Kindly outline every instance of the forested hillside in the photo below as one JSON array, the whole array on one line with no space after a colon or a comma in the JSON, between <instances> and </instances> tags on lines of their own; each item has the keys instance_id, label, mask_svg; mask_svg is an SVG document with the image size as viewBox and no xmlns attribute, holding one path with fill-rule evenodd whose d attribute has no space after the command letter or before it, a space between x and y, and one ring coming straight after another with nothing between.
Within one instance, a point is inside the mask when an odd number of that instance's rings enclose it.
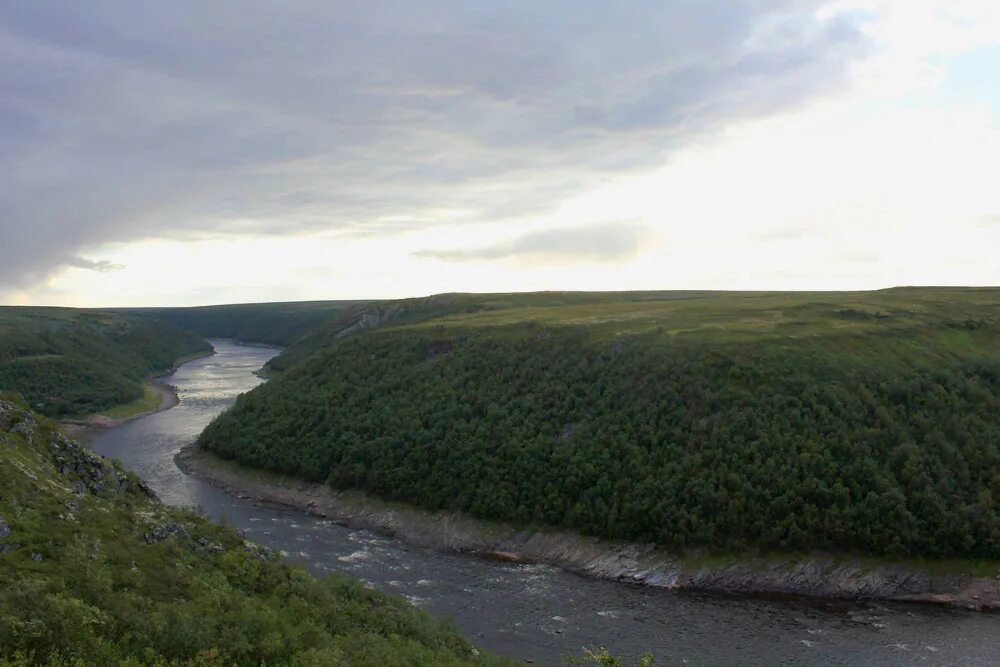
<instances>
[{"instance_id":1,"label":"forested hillside","mask_svg":"<svg viewBox=\"0 0 1000 667\"><path fill-rule=\"evenodd\" d=\"M151 374L169 369L186 356L209 352L212 347L198 335L140 315L66 308L0 307L0 390L13 390L22 394L36 410L50 416L71 416L94 412L140 399L143 395L143 381Z\"/></svg>"},{"instance_id":2,"label":"forested hillside","mask_svg":"<svg viewBox=\"0 0 1000 667\"><path fill-rule=\"evenodd\" d=\"M319 580L244 539L234 530L216 525L189 511L165 506L156 501L137 477L70 441L10 397L0 395L0 666L37 665L76 667L119 665L305 665L449 665L508 664L480 654L456 633L404 601L363 587L359 582L335 576Z\"/></svg>"},{"instance_id":3,"label":"forested hillside","mask_svg":"<svg viewBox=\"0 0 1000 667\"><path fill-rule=\"evenodd\" d=\"M359 303L354 301L319 301L315 302L301 302L225 305L179 308L147 308L125 309L118 312L136 313L156 318L205 337L228 338L242 341L284 346L295 342L308 333L321 327Z\"/></svg>"},{"instance_id":4,"label":"forested hillside","mask_svg":"<svg viewBox=\"0 0 1000 667\"><path fill-rule=\"evenodd\" d=\"M457 508L488 519L568 527L599 536L653 542L671 548L845 550L878 556L1000 557L1000 289L914 288L864 293L671 293L451 296L447 312L399 319L327 341L275 380L245 395L203 433L200 446L251 465L287 472L432 508Z\"/></svg>"}]
</instances>

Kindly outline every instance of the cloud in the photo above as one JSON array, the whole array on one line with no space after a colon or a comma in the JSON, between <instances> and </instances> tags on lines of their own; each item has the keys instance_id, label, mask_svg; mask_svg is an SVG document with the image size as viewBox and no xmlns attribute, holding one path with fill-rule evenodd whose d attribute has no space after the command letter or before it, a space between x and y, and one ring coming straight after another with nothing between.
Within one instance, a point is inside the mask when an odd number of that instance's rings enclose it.
<instances>
[{"instance_id":1,"label":"cloud","mask_svg":"<svg viewBox=\"0 0 1000 667\"><path fill-rule=\"evenodd\" d=\"M487 3L435 0L419 3L334 3L317 0L292 3L181 0L137 5L109 0L53 0L0 7L0 205L0 289L33 285L77 255L83 246L151 238L212 238L263 235L396 233L433 225L496 222L541 214L606 177L658 166L670 152L722 127L836 93L870 47L859 15L832 12L818 1L595 2Z\"/></svg>"},{"instance_id":2,"label":"cloud","mask_svg":"<svg viewBox=\"0 0 1000 667\"><path fill-rule=\"evenodd\" d=\"M529 233L508 241L489 246L471 249L424 250L414 253L416 257L437 259L447 261L471 261L511 259L573 261L612 261L633 256L641 250L644 241L651 236L650 230L644 226L630 223L613 224L564 229L548 229Z\"/></svg>"},{"instance_id":3,"label":"cloud","mask_svg":"<svg viewBox=\"0 0 1000 667\"><path fill-rule=\"evenodd\" d=\"M125 265L113 263L107 260L92 260L77 256L68 259L64 264L70 267L100 272L102 273L125 269Z\"/></svg>"},{"instance_id":4,"label":"cloud","mask_svg":"<svg viewBox=\"0 0 1000 667\"><path fill-rule=\"evenodd\" d=\"M774 242L794 242L809 238L816 235L816 230L812 228L801 226L778 228L763 231L749 235L748 239L755 242L771 243Z\"/></svg>"}]
</instances>

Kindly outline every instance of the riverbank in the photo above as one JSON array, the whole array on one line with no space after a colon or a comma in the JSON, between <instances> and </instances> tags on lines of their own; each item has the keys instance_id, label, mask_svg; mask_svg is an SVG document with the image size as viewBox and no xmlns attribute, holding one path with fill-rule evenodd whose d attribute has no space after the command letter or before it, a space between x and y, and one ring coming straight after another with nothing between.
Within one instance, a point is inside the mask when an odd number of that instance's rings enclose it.
<instances>
[{"instance_id":1,"label":"riverbank","mask_svg":"<svg viewBox=\"0 0 1000 667\"><path fill-rule=\"evenodd\" d=\"M428 512L401 504L389 503L354 492L339 492L323 484L308 483L288 476L248 468L197 449L193 443L182 449L175 459L182 471L203 479L235 495L297 509L347 526L382 531L412 545L507 561L550 564L588 576L673 590L708 591L750 595L787 595L826 598L924 602L981 610L1000 610L1000 564L953 562L934 563L890 562L823 554L779 556L725 557L676 556L647 545L609 542L558 530L523 529L494 522L481 521L455 512Z\"/></svg>"},{"instance_id":2,"label":"riverbank","mask_svg":"<svg viewBox=\"0 0 1000 667\"><path fill-rule=\"evenodd\" d=\"M159 399L159 403L155 407L120 416L104 413L92 414L80 419L67 419L60 422L62 431L70 438L87 443L95 431L115 428L158 412L170 409L178 404L179 398L175 386L154 379L144 386L147 391L151 391ZM123 409L128 406L118 406Z\"/></svg>"},{"instance_id":3,"label":"riverbank","mask_svg":"<svg viewBox=\"0 0 1000 667\"><path fill-rule=\"evenodd\" d=\"M215 353L213 350L186 355L177 360L172 368L163 371L154 375L143 385L144 396L131 403L114 407L104 412L87 415L81 418L61 420L62 431L71 438L86 442L92 437L94 431L113 428L174 407L180 402L176 387L162 380L171 375L182 365L191 361L211 356Z\"/></svg>"}]
</instances>

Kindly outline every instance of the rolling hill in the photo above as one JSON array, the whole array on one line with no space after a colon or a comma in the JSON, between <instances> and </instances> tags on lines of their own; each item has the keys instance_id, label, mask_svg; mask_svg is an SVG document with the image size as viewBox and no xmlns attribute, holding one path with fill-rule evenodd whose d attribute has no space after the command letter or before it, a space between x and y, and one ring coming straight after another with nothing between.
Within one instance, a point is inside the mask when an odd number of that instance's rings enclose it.
<instances>
[{"instance_id":1,"label":"rolling hill","mask_svg":"<svg viewBox=\"0 0 1000 667\"><path fill-rule=\"evenodd\" d=\"M505 295L444 295L421 301L379 303L301 339L272 363L282 371L275 380L245 395L202 434L201 447L243 463L434 509L446 508L513 523L570 528L595 536L653 543L668 548L728 551L826 549L893 557L910 556L1000 558L1000 289L902 288L862 293L556 293Z\"/></svg>"},{"instance_id":2,"label":"rolling hill","mask_svg":"<svg viewBox=\"0 0 1000 667\"><path fill-rule=\"evenodd\" d=\"M84 309L27 307L0 307L0 390L16 391L24 396L35 410L50 416L66 417L95 412L141 399L144 394L143 383L150 375L166 371L187 357L210 352L211 346L199 336L163 322L139 315Z\"/></svg>"}]
</instances>

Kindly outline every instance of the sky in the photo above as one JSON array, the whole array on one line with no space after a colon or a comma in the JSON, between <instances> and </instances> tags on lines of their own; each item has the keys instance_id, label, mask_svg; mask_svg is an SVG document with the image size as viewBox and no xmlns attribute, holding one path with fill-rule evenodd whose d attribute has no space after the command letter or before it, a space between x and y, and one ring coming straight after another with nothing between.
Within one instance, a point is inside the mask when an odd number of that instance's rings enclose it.
<instances>
[{"instance_id":1,"label":"sky","mask_svg":"<svg viewBox=\"0 0 1000 667\"><path fill-rule=\"evenodd\" d=\"M0 12L0 303L84 306L188 305L287 300L395 298L445 292L662 289L875 289L897 285L999 285L1000 271L1000 9L995 0L567 0L487 2L422 1L238 0L149 2L89 0L5 0Z\"/></svg>"}]
</instances>

